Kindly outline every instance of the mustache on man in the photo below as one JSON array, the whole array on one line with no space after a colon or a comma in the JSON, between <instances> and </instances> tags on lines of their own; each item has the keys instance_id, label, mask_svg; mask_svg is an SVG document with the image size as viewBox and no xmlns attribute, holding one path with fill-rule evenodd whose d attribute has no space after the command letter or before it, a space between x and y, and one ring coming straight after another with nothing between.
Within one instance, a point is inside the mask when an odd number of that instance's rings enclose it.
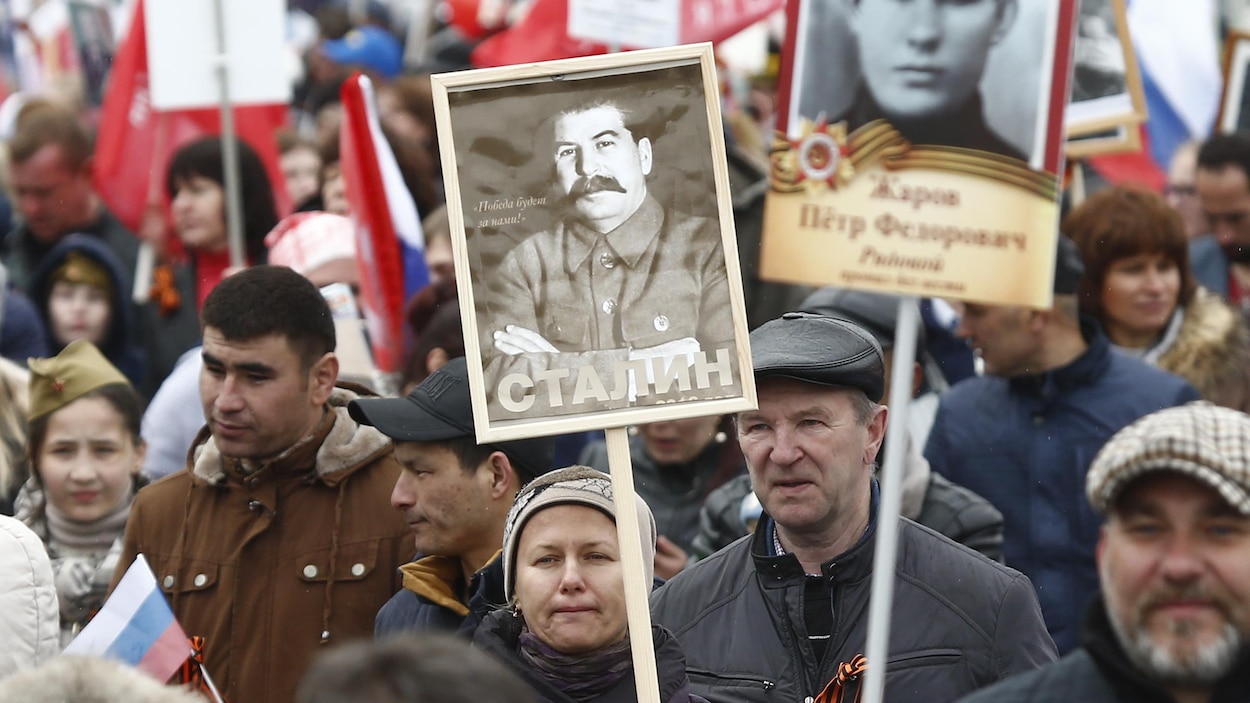
<instances>
[{"instance_id":1,"label":"mustache on man","mask_svg":"<svg viewBox=\"0 0 1250 703\"><path fill-rule=\"evenodd\" d=\"M606 191L625 193L626 189L612 176L605 175L581 176L573 183L568 194L568 199L577 199L597 192Z\"/></svg>"}]
</instances>

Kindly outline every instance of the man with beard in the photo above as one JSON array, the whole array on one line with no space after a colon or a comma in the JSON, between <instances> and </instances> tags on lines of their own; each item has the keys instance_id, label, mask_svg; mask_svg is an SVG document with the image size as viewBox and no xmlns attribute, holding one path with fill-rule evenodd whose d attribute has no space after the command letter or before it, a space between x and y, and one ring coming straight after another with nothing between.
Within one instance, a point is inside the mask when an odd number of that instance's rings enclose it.
<instances>
[{"instance_id":1,"label":"man with beard","mask_svg":"<svg viewBox=\"0 0 1250 703\"><path fill-rule=\"evenodd\" d=\"M1102 595L1087 612L1081 647L1052 665L993 686L965 699L966 703L1076 701L1219 703L1250 700L1250 416L1202 401L1150 414L1116 434L1100 452L1088 475L1086 494L1094 508L1107 516L1097 553Z\"/></svg>"},{"instance_id":2,"label":"man with beard","mask_svg":"<svg viewBox=\"0 0 1250 703\"><path fill-rule=\"evenodd\" d=\"M1207 217L1211 234L1195 238L1191 243L1191 264L1196 280L1205 287L1219 294L1250 318L1250 177L1250 133L1237 132L1213 136L1202 145L1198 153L1195 185L1201 206Z\"/></svg>"},{"instance_id":3,"label":"man with beard","mask_svg":"<svg viewBox=\"0 0 1250 703\"><path fill-rule=\"evenodd\" d=\"M719 349L731 349L732 322L726 266L717 223L712 220L665 209L648 190L647 179L653 167L653 143L638 109L619 100L602 98L561 109L551 122L549 157L540 152L538 158L551 158L560 215L555 227L526 239L506 256L495 277L489 324L482 325L482 347L487 367L488 398L499 380L517 373L534 380L551 369L572 369L561 379L563 407L552 398L552 412L582 412L604 407L577 402L574 386L579 368L591 366L608 389L622 362L693 357L702 350L711 360ZM613 406L625 406L636 394L632 392ZM638 378L632 390L641 392Z\"/></svg>"}]
</instances>

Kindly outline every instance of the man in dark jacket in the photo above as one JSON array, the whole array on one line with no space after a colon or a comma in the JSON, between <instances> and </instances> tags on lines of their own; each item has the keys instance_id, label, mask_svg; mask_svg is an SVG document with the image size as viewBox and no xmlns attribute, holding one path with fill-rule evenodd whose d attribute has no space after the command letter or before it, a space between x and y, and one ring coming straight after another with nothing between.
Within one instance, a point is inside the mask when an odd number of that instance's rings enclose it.
<instances>
[{"instance_id":1,"label":"man in dark jacket","mask_svg":"<svg viewBox=\"0 0 1250 703\"><path fill-rule=\"evenodd\" d=\"M349 404L350 416L362 425L373 426L395 441L395 457L404 469L391 495L391 506L403 513L414 534L417 559L401 568L404 587L381 608L375 620L375 638L416 630L459 631L470 638L484 615L506 603L500 554L506 517L521 486L551 468L555 441L548 437L480 445L476 441L466 361L462 356L447 363L415 388L406 398L364 399Z\"/></svg>"},{"instance_id":2,"label":"man in dark jacket","mask_svg":"<svg viewBox=\"0 0 1250 703\"><path fill-rule=\"evenodd\" d=\"M1084 623L1081 647L1051 666L1006 681L966 699L970 703L987 703L1095 701L1102 703L1230 703L1250 700L1250 416L1200 401L1148 415L1116 434L1096 457L1085 487L1090 503L1108 518L1097 548L1102 595L1089 610Z\"/></svg>"},{"instance_id":3,"label":"man in dark jacket","mask_svg":"<svg viewBox=\"0 0 1250 703\"><path fill-rule=\"evenodd\" d=\"M979 352L987 375L961 381L944 394L924 453L934 471L988 499L1005 516L1004 553L1006 564L1027 574L1036 587L1047 626L1061 654L1077 647L1080 615L1097 590L1094 550L1101 520L1081 498L1081 486L1092 457L1113 433L1145 414L1200 398L1196 390L1178 377L1111 350L1109 343L1092 318L1080 319L1075 292L1083 270L1072 240L1061 236L1052 308L1045 310L967 303L959 331Z\"/></svg>"},{"instance_id":4,"label":"man in dark jacket","mask_svg":"<svg viewBox=\"0 0 1250 703\"><path fill-rule=\"evenodd\" d=\"M696 692L713 702L800 701L816 696L865 650L874 540L878 519L878 488L871 472L885 432L887 409L877 404L885 388L882 349L870 334L852 323L810 313L789 313L750 334L760 409L737 416L738 433L756 493L766 512L754 534L687 568L652 595L653 620L673 631L687 654L687 667ZM1026 577L901 517L893 615L886 680L890 701L949 701L1006 677L1054 660L1055 649L1044 628L1036 597Z\"/></svg>"},{"instance_id":5,"label":"man in dark jacket","mask_svg":"<svg viewBox=\"0 0 1250 703\"><path fill-rule=\"evenodd\" d=\"M0 257L8 267L11 281L15 287L25 290L34 271L52 248L67 235L77 232L96 237L117 255L124 273L123 291L128 295L133 285L139 242L103 205L92 186L91 137L75 113L59 106L39 102L22 110L9 145L14 203L23 221L0 242Z\"/></svg>"},{"instance_id":6,"label":"man in dark jacket","mask_svg":"<svg viewBox=\"0 0 1250 703\"><path fill-rule=\"evenodd\" d=\"M983 498L931 471L929 464L920 453L938 405L939 391L946 387L938 367L925 350L923 325L917 322L916 358L913 362L913 398L909 406L904 458L900 465L903 473L900 514L975 550L998 562L1002 563L1003 515ZM802 310L852 321L872 333L884 351L886 381L884 397L888 398L899 303L899 296L840 288L820 288L802 302ZM741 500L751 491L749 476L741 476L726 484L709 495L700 513L700 530L696 540L696 556L706 556L747 533L746 525L740 517Z\"/></svg>"}]
</instances>

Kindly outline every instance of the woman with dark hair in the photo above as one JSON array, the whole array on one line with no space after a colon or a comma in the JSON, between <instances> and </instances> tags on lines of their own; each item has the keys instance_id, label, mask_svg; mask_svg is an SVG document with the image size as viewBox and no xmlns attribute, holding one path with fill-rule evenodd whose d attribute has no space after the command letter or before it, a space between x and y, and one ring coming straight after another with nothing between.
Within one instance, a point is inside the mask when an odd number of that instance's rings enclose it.
<instances>
[{"instance_id":1,"label":"woman with dark hair","mask_svg":"<svg viewBox=\"0 0 1250 703\"><path fill-rule=\"evenodd\" d=\"M75 341L54 358L30 360L30 404L28 453L33 474L18 496L16 516L44 541L51 561L61 614L61 646L67 644L101 607L121 553L122 540L133 499L141 484L140 473L145 447L140 435L142 402L126 378L88 341Z\"/></svg>"},{"instance_id":2,"label":"woman with dark hair","mask_svg":"<svg viewBox=\"0 0 1250 703\"><path fill-rule=\"evenodd\" d=\"M1212 293L1198 286L1191 273L1187 235L1182 219L1160 196L1141 190L1120 186L1094 193L1064 219L1062 230L1076 243L1086 268L1079 292L1082 311L1098 319L1115 348L1187 379L1208 401L1242 410L1250 409L1250 333L1241 317Z\"/></svg>"},{"instance_id":3,"label":"woman with dark hair","mask_svg":"<svg viewBox=\"0 0 1250 703\"><path fill-rule=\"evenodd\" d=\"M150 397L184 352L200 342L198 313L203 302L232 266L229 248L222 148L219 137L207 137L187 143L177 150L170 162L165 179L174 229L181 252L154 272L151 309L147 317L145 335L149 345L149 371L143 387L145 396ZM278 221L271 183L259 156L241 139L238 144L244 252L247 265L266 264L265 238Z\"/></svg>"},{"instance_id":4,"label":"woman with dark hair","mask_svg":"<svg viewBox=\"0 0 1250 703\"><path fill-rule=\"evenodd\" d=\"M166 176L166 190L170 199L175 231L180 242L197 264L209 264L219 275L229 264L226 217L225 181L221 143L219 137L206 137L186 144L173 155ZM250 265L262 264L266 261L264 239L277 223L278 218L270 180L259 157L251 147L239 139L237 143L239 162L242 217L246 259ZM210 272L200 265L198 281L209 281L208 290L215 286L216 280L205 276ZM201 301L208 291L203 291Z\"/></svg>"}]
</instances>

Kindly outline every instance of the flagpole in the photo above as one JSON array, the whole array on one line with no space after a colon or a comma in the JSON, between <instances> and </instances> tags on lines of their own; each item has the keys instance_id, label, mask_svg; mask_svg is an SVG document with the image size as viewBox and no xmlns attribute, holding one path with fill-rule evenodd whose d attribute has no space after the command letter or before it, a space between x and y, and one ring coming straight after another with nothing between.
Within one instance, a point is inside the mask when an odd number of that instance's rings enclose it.
<instances>
[{"instance_id":1,"label":"flagpole","mask_svg":"<svg viewBox=\"0 0 1250 703\"><path fill-rule=\"evenodd\" d=\"M235 135L234 117L230 97L229 56L227 52L225 0L214 0L216 15L217 67L220 102L221 136L226 204L226 220L231 266L241 268L246 267L245 246L243 235L241 193L238 150Z\"/></svg>"},{"instance_id":2,"label":"flagpole","mask_svg":"<svg viewBox=\"0 0 1250 703\"><path fill-rule=\"evenodd\" d=\"M200 672L212 695L216 703L225 703L225 702L203 663L200 663Z\"/></svg>"}]
</instances>

